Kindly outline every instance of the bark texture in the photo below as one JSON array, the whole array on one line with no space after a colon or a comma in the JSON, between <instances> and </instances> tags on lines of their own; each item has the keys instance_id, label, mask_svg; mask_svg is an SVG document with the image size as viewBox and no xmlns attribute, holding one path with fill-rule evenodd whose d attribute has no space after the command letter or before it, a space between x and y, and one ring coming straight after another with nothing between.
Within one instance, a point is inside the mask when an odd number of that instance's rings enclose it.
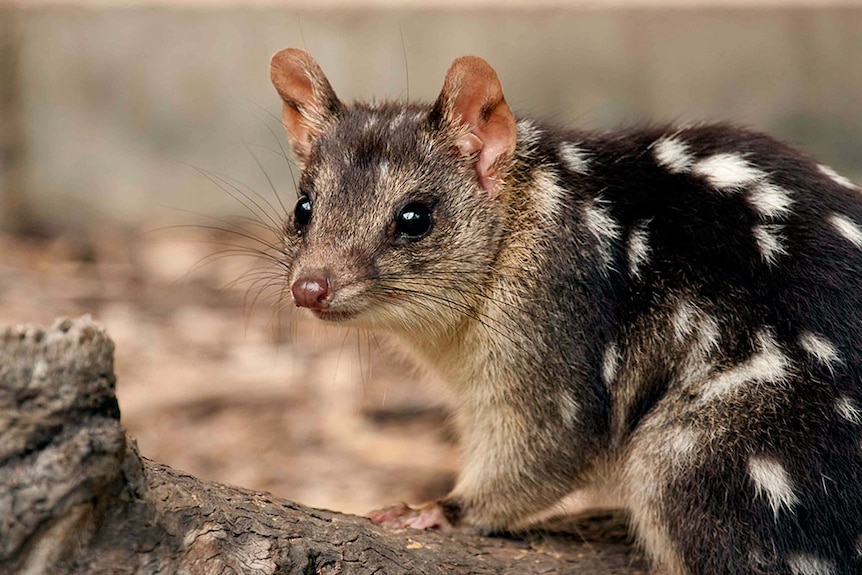
<instances>
[{"instance_id":1,"label":"bark texture","mask_svg":"<svg viewBox=\"0 0 862 575\"><path fill-rule=\"evenodd\" d=\"M104 330L88 318L59 321L47 330L29 326L0 329L0 573L43 574L296 574L529 573L629 574L646 572L642 557L623 543L584 543L571 536L532 533L520 538L486 537L382 529L365 518L312 509L262 493L207 482L140 457L134 442L124 434L114 390L113 345ZM620 524L612 514L580 524L580 530L604 532Z\"/></svg>"}]
</instances>

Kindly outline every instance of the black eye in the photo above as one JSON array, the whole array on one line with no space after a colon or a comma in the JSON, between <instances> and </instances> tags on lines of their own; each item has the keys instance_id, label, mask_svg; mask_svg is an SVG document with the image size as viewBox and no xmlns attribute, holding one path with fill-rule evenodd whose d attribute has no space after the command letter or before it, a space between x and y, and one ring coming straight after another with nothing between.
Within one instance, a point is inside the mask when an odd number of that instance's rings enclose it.
<instances>
[{"instance_id":1,"label":"black eye","mask_svg":"<svg viewBox=\"0 0 862 575\"><path fill-rule=\"evenodd\" d=\"M297 201L294 212L294 224L296 229L300 231L307 226L310 221L312 213L312 204L308 195L303 194Z\"/></svg>"},{"instance_id":2,"label":"black eye","mask_svg":"<svg viewBox=\"0 0 862 575\"><path fill-rule=\"evenodd\" d=\"M418 240L426 236L431 230L433 222L430 207L423 203L419 202L411 202L404 207L396 217L395 226L396 234L402 239L413 241Z\"/></svg>"}]
</instances>

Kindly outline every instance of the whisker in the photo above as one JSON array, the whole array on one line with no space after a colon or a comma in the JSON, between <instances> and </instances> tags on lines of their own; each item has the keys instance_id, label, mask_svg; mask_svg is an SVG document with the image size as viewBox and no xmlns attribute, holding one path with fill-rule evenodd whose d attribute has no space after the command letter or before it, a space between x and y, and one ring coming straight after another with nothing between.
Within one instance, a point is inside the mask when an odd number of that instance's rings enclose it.
<instances>
[{"instance_id":1,"label":"whisker","mask_svg":"<svg viewBox=\"0 0 862 575\"><path fill-rule=\"evenodd\" d=\"M163 231L177 229L203 230L216 234L240 238L253 243L249 246L213 238L193 239L189 243L201 243L213 245L232 247L239 249L252 250L261 255L271 256L272 261L276 262L282 259L280 244L272 243L250 231L244 231L238 226L228 228L201 224L177 224L179 225L164 226L155 231ZM251 247L257 244L261 247Z\"/></svg>"},{"instance_id":2,"label":"whisker","mask_svg":"<svg viewBox=\"0 0 862 575\"><path fill-rule=\"evenodd\" d=\"M268 219L278 228L278 223L249 196L241 190L225 176L222 176L216 173L188 163L180 162L184 165L191 168L215 185L257 219L262 221ZM249 202L259 210L259 213L240 198L241 197Z\"/></svg>"},{"instance_id":3,"label":"whisker","mask_svg":"<svg viewBox=\"0 0 862 575\"><path fill-rule=\"evenodd\" d=\"M477 288L473 290L466 290L462 287L443 280L435 281L439 278L420 275L414 276L406 276L399 274L393 274L389 277L383 276L378 276L378 279L387 279L415 286L426 286L436 288L448 288L465 293L470 297L478 298L496 306L500 311L515 310L536 319L544 319L539 314L529 309L516 305L511 302L500 300L489 295L482 290Z\"/></svg>"},{"instance_id":4,"label":"whisker","mask_svg":"<svg viewBox=\"0 0 862 575\"><path fill-rule=\"evenodd\" d=\"M245 216L234 216L229 219L214 216L187 209L162 204L162 206L177 212L187 214L206 219L225 226L209 228L228 233L241 225L250 225L256 228L260 228L270 234L279 237L281 233L281 225L277 228L255 217ZM148 230L140 233L135 237L140 238L154 233L172 229L191 228L202 228L203 226L199 224L175 224L173 225L161 226L152 230Z\"/></svg>"},{"instance_id":5,"label":"whisker","mask_svg":"<svg viewBox=\"0 0 862 575\"><path fill-rule=\"evenodd\" d=\"M287 153L278 136L271 126L258 117L258 119L270 133L280 149L280 154L274 150L270 150L274 153L281 156L285 161L289 170L295 194L297 186L295 175L293 168L295 164L292 161L288 153ZM251 103L257 107L257 108L275 120L280 127L284 128L283 119L264 107L254 102ZM253 144L268 150L270 149L261 145L257 144Z\"/></svg>"},{"instance_id":6,"label":"whisker","mask_svg":"<svg viewBox=\"0 0 862 575\"><path fill-rule=\"evenodd\" d=\"M278 202L282 212L278 212L272 205L267 202L276 213L282 215L282 219L288 213L282 201L271 178L256 155L248 144L244 142L246 149L252 157L254 161L266 179L274 196Z\"/></svg>"},{"instance_id":7,"label":"whisker","mask_svg":"<svg viewBox=\"0 0 862 575\"><path fill-rule=\"evenodd\" d=\"M208 176L216 185L220 182L234 190L234 193L241 196L253 205L258 210L256 211L237 198L229 191L222 188L227 194L235 199L249 211L253 215L262 221L267 220L271 222L275 228L279 228L281 220L278 210L263 196L245 184L228 176L210 172ZM262 201L270 210L269 212L248 193L239 187L240 185Z\"/></svg>"},{"instance_id":8,"label":"whisker","mask_svg":"<svg viewBox=\"0 0 862 575\"><path fill-rule=\"evenodd\" d=\"M159 230L184 229L194 229L211 231L231 236L235 236L259 244L267 249L277 253L281 251L279 246L249 232L242 231L238 228L225 228L216 226L201 224L180 224L178 225L164 226ZM208 243L216 245L220 245L217 240L207 240L194 240L199 243ZM226 243L221 245L233 246L235 244L228 244Z\"/></svg>"},{"instance_id":9,"label":"whisker","mask_svg":"<svg viewBox=\"0 0 862 575\"><path fill-rule=\"evenodd\" d=\"M250 270L242 274L237 278L225 285L225 289L234 289L239 287L244 284L249 284L249 288L252 288L261 282L267 282L275 287L279 287L278 282L282 279L280 275L272 274L262 270Z\"/></svg>"},{"instance_id":10,"label":"whisker","mask_svg":"<svg viewBox=\"0 0 862 575\"><path fill-rule=\"evenodd\" d=\"M281 150L281 154L285 159L291 178L294 190L295 196L299 197L297 182L294 170L295 163L290 158L276 133L267 125L268 129ZM278 122L283 126L282 119Z\"/></svg>"},{"instance_id":11,"label":"whisker","mask_svg":"<svg viewBox=\"0 0 862 575\"><path fill-rule=\"evenodd\" d=\"M342 356L347 339L350 333L350 329L346 329L345 333L340 346L338 355L336 359L335 367L333 373L333 379L331 385L333 389L335 386L337 373L340 367Z\"/></svg>"},{"instance_id":12,"label":"whisker","mask_svg":"<svg viewBox=\"0 0 862 575\"><path fill-rule=\"evenodd\" d=\"M410 99L410 91L409 70L406 47L404 37L403 30L399 22L399 33L401 42L402 52L404 63L405 80L406 96L408 103Z\"/></svg>"},{"instance_id":13,"label":"whisker","mask_svg":"<svg viewBox=\"0 0 862 575\"><path fill-rule=\"evenodd\" d=\"M260 288L256 289L256 292L249 303L248 299L248 295L253 287L249 288L243 298L243 307L247 310L246 321L249 322L254 309L260 297L267 293L270 288L274 288L277 290L279 286L277 281L267 281Z\"/></svg>"},{"instance_id":14,"label":"whisker","mask_svg":"<svg viewBox=\"0 0 862 575\"><path fill-rule=\"evenodd\" d=\"M517 330L512 329L498 320L480 312L463 303L451 299L441 295L422 291L397 287L387 286L385 289L392 293L400 293L407 294L440 303L446 304L451 310L459 312L510 342L521 350L529 353L529 350L520 342L511 337L511 333L517 333ZM430 311L439 311L430 305L426 307ZM419 302L412 302L415 304Z\"/></svg>"},{"instance_id":15,"label":"whisker","mask_svg":"<svg viewBox=\"0 0 862 575\"><path fill-rule=\"evenodd\" d=\"M361 334L359 329L356 329L356 342L359 365L360 381L363 394L363 403L367 393L367 384L368 382L363 364L363 358L361 340ZM369 361L367 357L365 361Z\"/></svg>"},{"instance_id":16,"label":"whisker","mask_svg":"<svg viewBox=\"0 0 862 575\"><path fill-rule=\"evenodd\" d=\"M276 156L280 158L287 159L283 153L283 149L279 150L266 145L261 144L252 142L244 142L245 145L267 151Z\"/></svg>"}]
</instances>

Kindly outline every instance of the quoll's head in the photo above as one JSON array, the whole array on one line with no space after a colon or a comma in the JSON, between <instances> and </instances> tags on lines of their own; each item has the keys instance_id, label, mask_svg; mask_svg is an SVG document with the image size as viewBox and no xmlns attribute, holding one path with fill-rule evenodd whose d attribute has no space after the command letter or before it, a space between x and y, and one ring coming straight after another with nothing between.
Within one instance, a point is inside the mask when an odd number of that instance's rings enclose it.
<instances>
[{"instance_id":1,"label":"quoll's head","mask_svg":"<svg viewBox=\"0 0 862 575\"><path fill-rule=\"evenodd\" d=\"M283 102L283 121L294 156L302 168L297 202L284 227L284 255L289 265L287 281L295 304L324 320L409 331L419 328L444 328L471 315L490 273L502 233L504 176L515 148L516 122L505 101L496 73L485 61L474 57L459 58L452 64L439 97L433 105L341 103L315 60L299 49L286 49L272 56L270 77Z\"/></svg>"}]
</instances>

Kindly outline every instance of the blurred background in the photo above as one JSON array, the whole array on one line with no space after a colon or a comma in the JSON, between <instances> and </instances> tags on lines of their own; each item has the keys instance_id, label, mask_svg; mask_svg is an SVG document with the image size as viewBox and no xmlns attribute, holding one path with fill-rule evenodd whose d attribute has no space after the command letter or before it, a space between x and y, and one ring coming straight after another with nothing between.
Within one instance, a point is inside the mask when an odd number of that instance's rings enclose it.
<instances>
[{"instance_id":1,"label":"blurred background","mask_svg":"<svg viewBox=\"0 0 862 575\"><path fill-rule=\"evenodd\" d=\"M242 256L275 238L249 218L273 228L295 201L292 168L284 156L279 101L268 80L269 55L286 46L304 47L317 59L342 99L435 99L450 61L468 52L485 57L497 69L509 102L515 111L594 129L647 121L729 120L778 134L858 183L862 177L862 3L817 1L547 1L518 3L513 0L264 2L214 1L159 2L77 1L0 2L0 323L49 323L57 316L90 314L106 326L117 345L118 392L124 422L145 455L208 479L269 491L307 504L358 513L398 500L419 501L446 492L459 465L441 390L386 349L386 343L354 332L332 331L298 317L280 300L276 266L266 259Z\"/></svg>"}]
</instances>

